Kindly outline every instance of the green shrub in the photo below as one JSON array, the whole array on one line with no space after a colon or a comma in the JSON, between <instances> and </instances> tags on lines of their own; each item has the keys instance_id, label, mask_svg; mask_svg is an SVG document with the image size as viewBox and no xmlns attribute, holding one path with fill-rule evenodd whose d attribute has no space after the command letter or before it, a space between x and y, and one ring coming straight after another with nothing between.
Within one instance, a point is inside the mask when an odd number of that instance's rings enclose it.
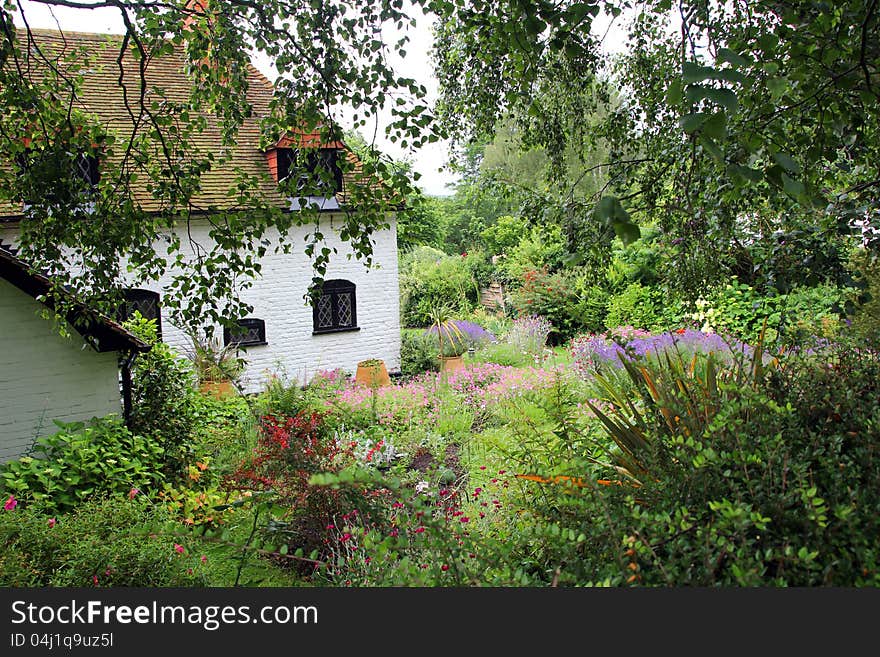
<instances>
[{"instance_id":1,"label":"green shrub","mask_svg":"<svg viewBox=\"0 0 880 657\"><path fill-rule=\"evenodd\" d=\"M535 226L530 229L526 237L522 239L511 249L505 252L497 267L499 279L515 288L523 283L528 272L545 269L552 272L561 268L567 252L565 239L559 226L554 224L543 226Z\"/></svg>"},{"instance_id":2,"label":"green shrub","mask_svg":"<svg viewBox=\"0 0 880 657\"><path fill-rule=\"evenodd\" d=\"M575 317L577 298L574 291L571 277L563 273L550 274L546 269L529 271L524 274L522 284L510 293L511 302L518 315L522 317L536 315L544 317L551 322L553 327L549 339L551 344L560 344L578 332L581 328Z\"/></svg>"},{"instance_id":3,"label":"green shrub","mask_svg":"<svg viewBox=\"0 0 880 657\"><path fill-rule=\"evenodd\" d=\"M875 343L880 343L880 258L872 257L866 253L860 251L854 258L853 266L859 281L863 286L858 295L853 291L849 294L855 302L854 314L852 318L852 327L856 334Z\"/></svg>"},{"instance_id":4,"label":"green shrub","mask_svg":"<svg viewBox=\"0 0 880 657\"><path fill-rule=\"evenodd\" d=\"M401 374L411 376L425 372L438 370L437 349L437 338L422 329L401 329Z\"/></svg>"},{"instance_id":5,"label":"green shrub","mask_svg":"<svg viewBox=\"0 0 880 657\"><path fill-rule=\"evenodd\" d=\"M704 299L698 300L696 312L688 314L705 330L728 333L753 344L765 330L765 342L772 344L780 341L789 344L813 337L832 337L837 334L841 323L840 314L844 305L847 291L830 284L796 287L784 295L769 293L764 294L748 285L741 283L734 277L726 284L714 290Z\"/></svg>"},{"instance_id":6,"label":"green shrub","mask_svg":"<svg viewBox=\"0 0 880 657\"><path fill-rule=\"evenodd\" d=\"M783 367L753 379L752 385L719 381L713 387L698 375L685 389L702 391L697 397L712 403L693 405L694 395L683 394L687 373L671 371L661 360L641 370L654 381L643 392L659 412L643 412L639 433L646 439L640 450L647 475L640 478L640 484L613 487L598 499L602 509L589 515L597 519L588 558L595 559L597 581L665 586L876 586L880 581L880 551L877 544L880 520L874 511L880 501L880 462L875 456L880 445L880 410L874 402L880 394L880 361L876 352L837 346L814 356L790 357Z\"/></svg>"},{"instance_id":7,"label":"green shrub","mask_svg":"<svg viewBox=\"0 0 880 657\"><path fill-rule=\"evenodd\" d=\"M608 328L614 328L606 326L606 318L610 295L604 288L594 285L590 285L578 290L577 297L571 312L577 332L585 331L591 333L602 333Z\"/></svg>"},{"instance_id":8,"label":"green shrub","mask_svg":"<svg viewBox=\"0 0 880 657\"><path fill-rule=\"evenodd\" d=\"M38 505L19 506L10 511L0 511L0 585L20 587L61 587L122 586L155 587L201 585L205 567L196 546L184 535L160 531L161 527L172 531L180 526L172 523L161 508L151 506L139 496L131 500L124 496L111 499L92 499L68 514L58 515Z\"/></svg>"},{"instance_id":9,"label":"green shrub","mask_svg":"<svg viewBox=\"0 0 880 657\"><path fill-rule=\"evenodd\" d=\"M132 489L153 490L163 481L164 449L154 441L131 433L124 425L119 417L110 415L104 418L95 418L89 423L56 423L61 430L53 435L38 440L31 455L4 464L0 470L0 486L6 494L14 494L19 500L39 502L46 510L63 511L76 507L96 495L107 493L127 493Z\"/></svg>"},{"instance_id":10,"label":"green shrub","mask_svg":"<svg viewBox=\"0 0 880 657\"><path fill-rule=\"evenodd\" d=\"M611 297L608 302L608 308L604 323L609 327L626 326L632 326L636 328L649 329L660 328L663 323L663 313L654 290L636 282L628 285L621 293Z\"/></svg>"},{"instance_id":11,"label":"green shrub","mask_svg":"<svg viewBox=\"0 0 880 657\"><path fill-rule=\"evenodd\" d=\"M134 432L158 441L164 451L168 472L177 472L187 460L191 450L191 438L196 425L195 408L195 378L188 360L175 354L169 346L157 339L154 320L146 320L136 313L134 318L125 324L127 329L152 345L151 351L138 355L132 367L132 410L129 424Z\"/></svg>"},{"instance_id":12,"label":"green shrub","mask_svg":"<svg viewBox=\"0 0 880 657\"><path fill-rule=\"evenodd\" d=\"M466 314L478 306L479 298L479 289L468 257L448 255L439 250L424 246L417 248L401 257L400 270L401 320L404 327L424 327L430 325L432 309L439 306L448 306L455 314Z\"/></svg>"}]
</instances>

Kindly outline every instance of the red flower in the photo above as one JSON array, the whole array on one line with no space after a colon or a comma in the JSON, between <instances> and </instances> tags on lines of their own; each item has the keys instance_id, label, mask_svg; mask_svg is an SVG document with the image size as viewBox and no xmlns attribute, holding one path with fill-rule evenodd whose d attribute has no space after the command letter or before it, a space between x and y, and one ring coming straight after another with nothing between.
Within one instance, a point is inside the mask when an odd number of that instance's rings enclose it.
<instances>
[{"instance_id":1,"label":"red flower","mask_svg":"<svg viewBox=\"0 0 880 657\"><path fill-rule=\"evenodd\" d=\"M184 552L184 548L182 545L174 543L174 550L179 554L183 554Z\"/></svg>"},{"instance_id":2,"label":"red flower","mask_svg":"<svg viewBox=\"0 0 880 657\"><path fill-rule=\"evenodd\" d=\"M448 571L449 567L447 564L443 564L441 567L441 570L445 572L446 571Z\"/></svg>"},{"instance_id":3,"label":"red flower","mask_svg":"<svg viewBox=\"0 0 880 657\"><path fill-rule=\"evenodd\" d=\"M56 524L56 518L52 517L54 518L50 518L47 523L49 528L53 528Z\"/></svg>"}]
</instances>

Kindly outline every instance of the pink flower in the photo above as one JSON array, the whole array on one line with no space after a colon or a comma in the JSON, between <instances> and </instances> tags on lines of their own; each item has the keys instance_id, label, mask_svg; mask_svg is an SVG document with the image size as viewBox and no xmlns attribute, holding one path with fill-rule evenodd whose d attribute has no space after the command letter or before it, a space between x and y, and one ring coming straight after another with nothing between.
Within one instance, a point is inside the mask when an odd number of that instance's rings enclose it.
<instances>
[{"instance_id":1,"label":"pink flower","mask_svg":"<svg viewBox=\"0 0 880 657\"><path fill-rule=\"evenodd\" d=\"M179 554L183 554L184 552L184 548L182 545L174 543L174 550Z\"/></svg>"},{"instance_id":2,"label":"pink flower","mask_svg":"<svg viewBox=\"0 0 880 657\"><path fill-rule=\"evenodd\" d=\"M132 487L134 488L131 488L128 495L130 500L134 499L134 497L138 495L140 491L139 490L139 489Z\"/></svg>"},{"instance_id":3,"label":"pink flower","mask_svg":"<svg viewBox=\"0 0 880 657\"><path fill-rule=\"evenodd\" d=\"M96 587L98 584L98 579L97 575L93 575L93 582Z\"/></svg>"},{"instance_id":4,"label":"pink flower","mask_svg":"<svg viewBox=\"0 0 880 657\"><path fill-rule=\"evenodd\" d=\"M6 502L4 506L4 510L9 511L14 510L18 503L14 496L15 495L10 494L10 495Z\"/></svg>"},{"instance_id":5,"label":"pink flower","mask_svg":"<svg viewBox=\"0 0 880 657\"><path fill-rule=\"evenodd\" d=\"M47 523L49 528L53 528L56 524L56 518L52 517L54 518L50 518Z\"/></svg>"},{"instance_id":6,"label":"pink flower","mask_svg":"<svg viewBox=\"0 0 880 657\"><path fill-rule=\"evenodd\" d=\"M200 559L203 564L207 562L207 557L206 555L202 555L200 558Z\"/></svg>"}]
</instances>

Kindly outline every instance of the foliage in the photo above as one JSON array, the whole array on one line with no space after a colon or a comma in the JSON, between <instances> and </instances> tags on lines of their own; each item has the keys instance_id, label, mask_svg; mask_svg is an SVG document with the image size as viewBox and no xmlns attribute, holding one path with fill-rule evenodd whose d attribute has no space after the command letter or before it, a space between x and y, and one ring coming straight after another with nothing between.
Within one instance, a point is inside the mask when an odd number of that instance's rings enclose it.
<instances>
[{"instance_id":1,"label":"foliage","mask_svg":"<svg viewBox=\"0 0 880 657\"><path fill-rule=\"evenodd\" d=\"M877 159L879 46L870 36L878 18L874 3L846 2L832 6L763 0L737 5L698 0L676 5L659 0L635 7L622 1L593 6L577 2L498 5L489 15L472 2L441 15L435 51L440 82L439 114L459 141L487 142L499 128L518 131L525 148L545 147L554 181L569 183L563 159L570 148L585 159L600 146L608 156L595 165L606 173L607 184L578 204L570 195L543 203L585 226L590 215L625 230L629 219L641 224L656 222L671 253L666 279L686 297L735 273L746 283L761 282L785 293L794 282L841 281L841 253L848 245L853 219L876 221L876 175L870 163ZM612 58L603 53L598 23L616 19L629 9L625 52ZM580 237L579 249L587 258L601 239Z\"/></svg>"},{"instance_id":2,"label":"foliage","mask_svg":"<svg viewBox=\"0 0 880 657\"><path fill-rule=\"evenodd\" d=\"M76 507L93 497L108 493L127 493L133 489L148 491L156 489L164 479L165 452L163 448L155 441L131 433L124 425L119 417L111 415L103 418L94 418L90 422L61 423L56 421L59 431L36 442L31 454L6 463L0 468L3 490L26 502L37 502L48 511L65 511Z\"/></svg>"},{"instance_id":3,"label":"foliage","mask_svg":"<svg viewBox=\"0 0 880 657\"><path fill-rule=\"evenodd\" d=\"M607 326L622 326L629 325L641 328L648 329L656 327L660 319L657 296L654 290L636 282L628 285L621 293L610 298L608 302L608 308L605 320Z\"/></svg>"},{"instance_id":4,"label":"foliage","mask_svg":"<svg viewBox=\"0 0 880 657\"><path fill-rule=\"evenodd\" d=\"M876 394L878 366L876 352L837 345L815 356L795 357L764 378L750 377L751 385L719 381L714 389L707 385L711 380L694 377L688 388L700 390L695 407L679 392L675 382L683 379L662 362L632 374L657 383L649 396L661 413L643 413L645 434L653 444L650 473L637 489L625 489L608 501L609 520L605 548L619 560L609 559L600 572L614 581L656 585L874 586L877 580L876 544L871 538L877 519L866 511L874 504L877 463L871 454L876 447L878 416L876 407L860 400ZM673 378L661 381L665 369Z\"/></svg>"},{"instance_id":5,"label":"foliage","mask_svg":"<svg viewBox=\"0 0 880 657\"><path fill-rule=\"evenodd\" d=\"M695 321L705 330L723 331L754 343L766 325L765 339L770 343L798 343L813 336L832 337L837 333L845 303L846 291L829 284L810 287L802 286L795 287L786 295L763 293L732 278L729 282L716 288L704 299L699 299L695 302L696 310L686 316Z\"/></svg>"},{"instance_id":6,"label":"foliage","mask_svg":"<svg viewBox=\"0 0 880 657\"><path fill-rule=\"evenodd\" d=\"M190 347L187 354L190 359L197 378L200 383L226 381L237 381L246 367L246 360L239 355L237 346L233 343L223 345L218 337L203 338L191 333L190 338Z\"/></svg>"},{"instance_id":7,"label":"foliage","mask_svg":"<svg viewBox=\"0 0 880 657\"><path fill-rule=\"evenodd\" d=\"M477 307L479 299L478 286L466 257L450 256L429 247L419 247L401 257L400 268L401 318L405 327L426 327L432 323L432 310L437 306L447 306L453 312L464 314Z\"/></svg>"},{"instance_id":8,"label":"foliage","mask_svg":"<svg viewBox=\"0 0 880 657\"><path fill-rule=\"evenodd\" d=\"M557 272L563 265L567 252L565 242L559 226L555 224L541 225L526 228L523 238L501 256L497 266L499 280L515 288L527 284L530 273L536 271ZM518 220L527 226L525 217Z\"/></svg>"},{"instance_id":9,"label":"foliage","mask_svg":"<svg viewBox=\"0 0 880 657\"><path fill-rule=\"evenodd\" d=\"M293 416L266 415L261 418L259 442L255 450L227 480L226 488L248 494L259 492L270 494L279 513L271 518L262 529L265 538L274 545L286 545L282 553L313 555L311 560L326 554L325 537L336 516L357 508L361 500L349 498L341 492L315 487L308 482L313 473L338 470L351 446L338 444L322 427L322 414L303 411ZM296 562L299 567L305 562Z\"/></svg>"},{"instance_id":10,"label":"foliage","mask_svg":"<svg viewBox=\"0 0 880 657\"><path fill-rule=\"evenodd\" d=\"M534 356L542 352L553 329L551 322L540 315L530 315L515 320L504 337L505 342L521 352Z\"/></svg>"},{"instance_id":11,"label":"foliage","mask_svg":"<svg viewBox=\"0 0 880 657\"><path fill-rule=\"evenodd\" d=\"M852 320L853 330L875 345L880 341L880 259L871 259L866 253L862 252L855 255L853 259L856 273L867 297L852 299L855 309Z\"/></svg>"},{"instance_id":12,"label":"foliage","mask_svg":"<svg viewBox=\"0 0 880 657\"><path fill-rule=\"evenodd\" d=\"M62 515L37 504L0 513L0 581L4 586L27 587L189 587L203 585L205 581L205 567L199 556L198 547L190 538L176 533L168 515L139 497L130 500L126 497L105 498L96 494L72 512Z\"/></svg>"},{"instance_id":13,"label":"foliage","mask_svg":"<svg viewBox=\"0 0 880 657\"><path fill-rule=\"evenodd\" d=\"M191 447L190 441L195 427L195 402L194 379L190 363L174 353L168 345L157 339L154 320L146 320L136 312L134 317L124 324L127 329L151 345L150 351L137 355L132 367L132 405L129 425L134 433L148 437L163 449L167 472L177 472L187 458Z\"/></svg>"},{"instance_id":14,"label":"foliage","mask_svg":"<svg viewBox=\"0 0 880 657\"><path fill-rule=\"evenodd\" d=\"M574 335L578 329L575 316L577 299L569 276L563 273L551 274L545 269L526 272L521 286L510 293L511 304L520 316L538 315L544 317L552 323L551 340L554 344L559 344Z\"/></svg>"}]
</instances>

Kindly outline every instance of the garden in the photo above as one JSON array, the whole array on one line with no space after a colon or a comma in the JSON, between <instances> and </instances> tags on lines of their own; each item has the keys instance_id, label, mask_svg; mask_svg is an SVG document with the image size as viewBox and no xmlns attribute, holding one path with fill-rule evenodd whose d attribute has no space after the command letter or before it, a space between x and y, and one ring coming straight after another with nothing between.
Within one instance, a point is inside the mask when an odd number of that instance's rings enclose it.
<instances>
[{"instance_id":1,"label":"garden","mask_svg":"<svg viewBox=\"0 0 880 657\"><path fill-rule=\"evenodd\" d=\"M115 415L60 427L55 436L35 442L31 454L1 467L0 580L7 586L801 586L874 586L878 585L880 396L880 358L870 330L870 302L848 316L835 313L827 290L795 293L759 303L752 289L733 280L682 312L630 301L632 283L610 293L602 319L572 311L566 324L558 314L570 287L537 286L528 271L519 290L522 311L494 312L478 306L467 285L442 292L442 306L425 291L435 268L458 268L469 285L478 285L466 257L442 255L422 265L421 290L402 289L402 317L421 304L427 311L403 329L402 370L388 383L363 384L343 370L317 372L309 382L271 378L261 394L216 396L200 390L191 362L155 340L152 323L135 317L129 328L155 344L134 371L134 414L128 427ZM437 281L454 281L448 270Z\"/></svg>"}]
</instances>

